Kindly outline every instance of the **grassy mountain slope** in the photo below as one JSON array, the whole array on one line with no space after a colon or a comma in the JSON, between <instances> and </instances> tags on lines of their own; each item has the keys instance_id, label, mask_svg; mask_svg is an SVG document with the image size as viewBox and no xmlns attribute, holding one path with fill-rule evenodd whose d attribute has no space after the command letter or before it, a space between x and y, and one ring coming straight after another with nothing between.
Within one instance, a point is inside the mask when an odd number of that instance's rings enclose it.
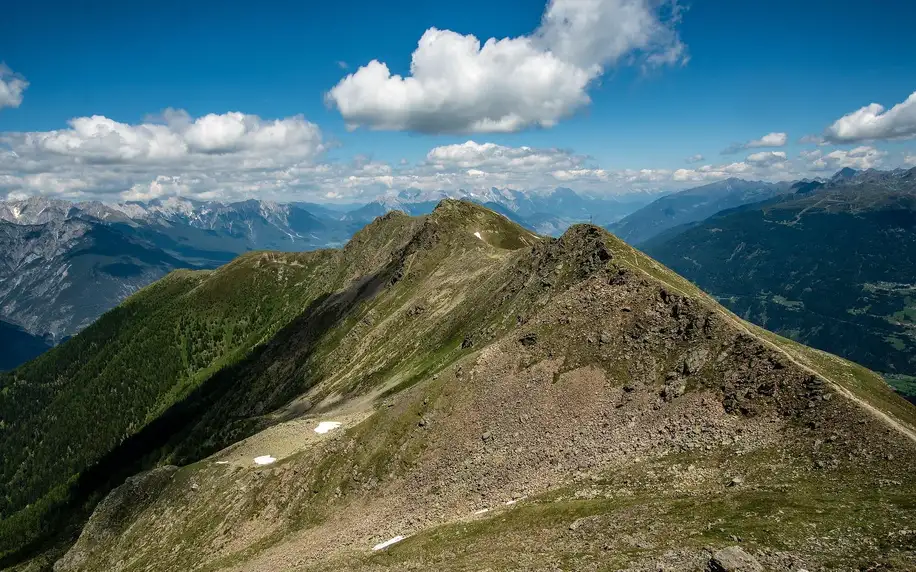
<instances>
[{"instance_id":1,"label":"grassy mountain slope","mask_svg":"<svg viewBox=\"0 0 916 572\"><path fill-rule=\"evenodd\" d=\"M646 244L647 252L701 286L742 317L801 342L852 359L878 371L905 376L916 375L916 297L913 290L916 279L916 180L912 172L876 180L866 178L847 180L788 199L764 203L724 212L684 231Z\"/></svg>"},{"instance_id":2,"label":"grassy mountain slope","mask_svg":"<svg viewBox=\"0 0 916 572\"><path fill-rule=\"evenodd\" d=\"M296 297L284 326L174 399L174 404L114 447L85 474L158 465L164 468L132 478L101 503L77 543L58 564L56 570L503 569L654 567L662 558L678 569L708 558L703 546L722 547L741 534L747 548L766 564L855 564L879 557L890 563L912 557L913 482L905 476L916 456L916 413L869 371L774 336L766 338L670 271L595 226L575 226L558 239L541 239L488 210L466 203L445 201L426 218L392 214L373 222L342 250L312 254L327 258L275 291ZM205 287L232 289L239 278L220 274L231 267L289 266L290 255L259 253L206 276L174 302ZM372 545L400 534L409 538L384 551L371 552ZM320 421L339 421L342 427L324 434L312 431ZM269 453L278 462L260 469L252 459ZM36 429L24 422L11 430L27 439ZM213 305L252 298L228 294ZM130 300L145 299L158 285Z\"/></svg>"},{"instance_id":3,"label":"grassy mountain slope","mask_svg":"<svg viewBox=\"0 0 916 572\"><path fill-rule=\"evenodd\" d=\"M258 346L262 354L276 350L265 343L296 318L308 328L311 320L333 319L360 298L362 289L374 289L372 274L381 272L383 282L399 271L392 253L415 247L404 243L409 240L435 240L436 224L426 224L426 234L410 232L419 222L398 212L384 217L356 235L344 250L297 254L253 253L213 272L177 272L145 289L103 317L81 335L44 356L0 378L0 417L6 424L0 457L3 461L2 547L9 550L41 535L48 512L72 498L62 490L77 480L77 489L104 487L96 473L84 474L86 467L107 463L105 455L122 445L133 463L152 452L139 432L164 415L170 431L191 430L193 435L169 443L159 424L147 430L165 438L155 446L179 449L174 456L193 455L211 439L232 440L235 431L248 431L268 405L275 407L307 387L308 376L285 378L285 388L273 384L277 363L244 359ZM243 394L223 397L229 390L222 381L234 375ZM481 222L478 233L509 223L489 212L492 223ZM202 420L196 418L204 402L210 408ZM301 338L288 339L299 353ZM198 428L177 426L193 419ZM466 241L481 242L468 230ZM235 369L212 376L233 363ZM513 240L505 233L494 241Z\"/></svg>"}]
</instances>

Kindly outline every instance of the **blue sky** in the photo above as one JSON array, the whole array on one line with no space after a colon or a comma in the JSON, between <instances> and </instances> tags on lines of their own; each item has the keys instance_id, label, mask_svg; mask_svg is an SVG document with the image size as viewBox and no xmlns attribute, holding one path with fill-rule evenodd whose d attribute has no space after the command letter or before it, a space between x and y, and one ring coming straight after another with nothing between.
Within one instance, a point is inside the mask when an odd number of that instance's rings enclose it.
<instances>
[{"instance_id":1,"label":"blue sky","mask_svg":"<svg viewBox=\"0 0 916 572\"><path fill-rule=\"evenodd\" d=\"M362 126L348 131L342 103L329 105L325 95L346 76L376 58L394 74L409 75L411 56L425 31L432 28L474 35L481 40L534 36L545 10L545 2L530 0L449 3L344 1L335 3L206 1L52 2L10 2L0 20L0 59L11 70L5 75L29 82L18 104L0 108L0 132L7 134L4 144L15 152L24 142L14 134L64 131L72 118L99 115L133 127L168 108L185 110L190 118L237 111L268 121L298 116L320 129L320 140L289 151L289 165L336 165L335 176L348 177L344 164L371 164L397 171L403 158L418 169L432 150L471 141L511 149L562 150L569 158L554 171L604 171L606 176L580 181L583 188L616 190L640 186L607 179L606 172L644 169L671 172L691 167L684 159L699 154L712 173L728 174L717 167L742 161L749 152L724 156L719 153L731 144L752 141L770 133L787 133L787 145L767 148L795 162L772 172L751 171L759 178L812 174L797 155L802 151L824 155L867 147L875 151L864 160L839 154L823 166L900 166L915 154L916 109L905 108L884 131L835 139L831 145L798 144L803 135L822 135L836 120L874 102L890 110L916 91L916 43L911 30L916 2L892 0L867 5L845 0L797 2L777 0L766 3L713 0L679 4L679 18L671 18L672 5L644 0L595 0L614 22L621 3L643 4L666 28L652 38L655 54L681 45L676 61L657 66L646 65L649 49L579 57L576 71L599 62L601 69L577 95L587 94L591 102L572 104L550 127L538 126L545 112L530 110L530 122L495 130L465 129L459 121L428 126L430 119L391 119L366 89L348 97ZM22 150L15 154L20 164L0 162L1 195L58 194L65 196L110 195L161 177L193 179L191 171L173 166L121 165L122 181L113 175L93 181L92 165L109 170L111 162L75 157L67 166L58 148L54 160L43 154L24 167ZM327 195L331 177L320 184L307 182L269 193ZM544 186L564 180L530 176L504 179L512 186ZM372 194L386 186L367 177L365 188L350 188L351 194ZM682 186L688 182L661 177L644 186ZM464 103L455 98L433 115L442 118ZM174 192L200 192L203 187L176 182ZM235 194L257 193L249 175ZM468 161L447 168L485 170ZM605 45L615 40L612 30L596 38ZM530 97L526 94L497 94L501 100ZM497 104L514 117L513 101ZM493 109L488 102L476 102L478 109ZM479 161L493 171L497 162ZM394 187L410 181L394 178Z\"/></svg>"}]
</instances>

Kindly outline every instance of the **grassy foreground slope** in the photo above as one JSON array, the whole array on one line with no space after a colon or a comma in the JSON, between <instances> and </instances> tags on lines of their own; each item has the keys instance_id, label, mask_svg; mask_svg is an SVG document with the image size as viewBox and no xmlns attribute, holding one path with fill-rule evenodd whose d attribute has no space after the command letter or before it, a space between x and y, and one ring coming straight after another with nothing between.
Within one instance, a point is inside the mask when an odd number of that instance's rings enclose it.
<instances>
[{"instance_id":1,"label":"grassy foreground slope","mask_svg":"<svg viewBox=\"0 0 916 572\"><path fill-rule=\"evenodd\" d=\"M385 216L368 227L341 251L312 254L324 260L272 291L275 297L291 296L287 318L235 357L215 366L206 378L162 393L172 404L163 411L148 405L145 422L83 473L117 472L118 467L161 468L131 478L102 502L56 570L149 570L656 569L659 562L679 570L705 564L711 550L739 542L767 567L851 567L877 560L892 566L912 559L914 485L907 472L916 458L914 410L867 370L760 334L678 276L595 226L578 225L558 239L539 238L490 211L467 203L445 201L428 217ZM293 266L290 255L258 254L234 264ZM408 538L383 551L371 551L373 545L399 535ZM39 568L56 557L49 551L28 564ZM328 420L342 425L321 434L313 429ZM266 454L278 460L265 468L253 461Z\"/></svg>"}]
</instances>

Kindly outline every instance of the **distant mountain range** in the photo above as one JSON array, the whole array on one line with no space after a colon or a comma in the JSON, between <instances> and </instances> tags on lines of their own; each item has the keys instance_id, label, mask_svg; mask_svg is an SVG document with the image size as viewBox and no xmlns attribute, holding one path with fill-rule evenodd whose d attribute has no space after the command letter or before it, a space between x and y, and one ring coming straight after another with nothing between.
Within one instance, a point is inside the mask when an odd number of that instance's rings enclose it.
<instances>
[{"instance_id":1,"label":"distant mountain range","mask_svg":"<svg viewBox=\"0 0 916 572\"><path fill-rule=\"evenodd\" d=\"M574 223L590 221L607 228L697 283L743 317L810 345L848 357L886 374L897 388L914 398L916 387L916 287L913 170L888 172L843 169L829 179L771 183L730 179L667 195L636 193L613 198L591 197L563 188L542 192L524 192L507 189L467 192L405 190L388 193L366 204L275 203L253 200L228 204L174 198L146 203L105 204L97 202L74 203L37 198L0 204L0 318L16 340L28 335L30 341L6 345L2 367L11 367L86 327L123 298L177 268L215 268L250 250L302 251L342 245L360 227L395 209L416 216L430 213L443 198L456 197L478 203L539 234L557 235Z\"/></svg>"},{"instance_id":2,"label":"distant mountain range","mask_svg":"<svg viewBox=\"0 0 916 572\"><path fill-rule=\"evenodd\" d=\"M215 268L247 251L264 249L294 251L339 245L348 239L359 225L346 221L317 217L298 205L281 205L258 200L229 204L173 199L146 204L134 203L107 205L98 202L76 203L35 198L24 201L0 203L0 317L32 334L56 342L81 330L130 294L177 268Z\"/></svg>"},{"instance_id":3,"label":"distant mountain range","mask_svg":"<svg viewBox=\"0 0 916 572\"><path fill-rule=\"evenodd\" d=\"M325 205L310 203L280 203L252 200L227 204L174 198L143 203L70 202L39 197L21 201L0 202L0 319L41 341L43 347L77 333L130 294L178 268L203 269L219 267L244 252L255 250L304 251L342 245L360 228L377 217L397 209L412 215L428 214L443 198L458 197L485 205L529 229L545 234L560 234L573 223L592 220L597 224L607 224L651 202L658 194L636 193L616 198L595 198L563 188L537 193L495 189L477 192L456 192L408 190L386 194L367 204ZM3 359L12 366L34 356L35 345L24 345L21 352L8 345Z\"/></svg>"},{"instance_id":4,"label":"distant mountain range","mask_svg":"<svg viewBox=\"0 0 916 572\"><path fill-rule=\"evenodd\" d=\"M620 195L596 197L578 193L568 188L560 187L552 190L524 192L510 189L496 189L452 192L408 190L387 194L347 214L354 220L368 221L393 210L400 210L410 215L417 216L430 213L441 200L451 198L470 201L491 209L529 229L544 235L558 236L574 223L591 222L596 225L607 226L658 199L664 193L634 192Z\"/></svg>"},{"instance_id":5,"label":"distant mountain range","mask_svg":"<svg viewBox=\"0 0 916 572\"><path fill-rule=\"evenodd\" d=\"M730 178L725 180L664 196L607 227L620 238L634 245L639 245L657 236L682 225L703 220L723 210L768 199L787 192L793 183L787 182L771 183Z\"/></svg>"},{"instance_id":6,"label":"distant mountain range","mask_svg":"<svg viewBox=\"0 0 916 572\"><path fill-rule=\"evenodd\" d=\"M787 193L766 200L723 211L701 221L670 229L640 245L647 253L699 285L740 316L803 343L849 358L886 374L893 385L916 401L916 246L916 169L886 172L845 169L826 181L801 181L790 186ZM627 218L634 220L658 210L654 204ZM677 201L678 194L657 202Z\"/></svg>"}]
</instances>

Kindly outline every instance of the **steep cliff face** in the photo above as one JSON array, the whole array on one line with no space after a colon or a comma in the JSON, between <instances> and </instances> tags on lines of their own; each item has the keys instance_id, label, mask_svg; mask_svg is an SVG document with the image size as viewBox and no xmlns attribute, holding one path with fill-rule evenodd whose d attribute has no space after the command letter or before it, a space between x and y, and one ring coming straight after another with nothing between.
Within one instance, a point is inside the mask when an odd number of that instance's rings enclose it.
<instances>
[{"instance_id":1,"label":"steep cliff face","mask_svg":"<svg viewBox=\"0 0 916 572\"><path fill-rule=\"evenodd\" d=\"M118 521L118 535L99 534L133 486L115 491L97 510L57 570L200 570L607 569L689 569L746 557L768 569L850 568L866 562L900 563L912 558L913 482L906 476L916 457L915 412L871 371L756 329L729 313L690 283L596 226L576 225L558 239L537 237L496 214L468 203L445 201L425 218L390 213L357 234L344 249L303 255L261 253L244 257L218 272L173 277L129 299L124 308L57 349L55 371L36 364L3 379L4 387L44 387L49 379L65 379L52 398L55 404L77 403L67 392L68 373L84 370L97 350L89 341L107 326L108 344L128 358L143 336L174 331L190 307L194 322L213 312L238 325L249 307L273 317L224 361L194 362L194 373L172 369L162 385L119 385L104 407L133 414L122 418L126 438L103 441L79 471L96 475L169 464L182 466ZM40 404L30 419L9 416L22 447L36 447L48 406ZM216 346L194 342L195 355L214 355ZM97 481L96 496L118 483ZM140 362L130 378L146 379ZM177 279L191 281L165 296ZM43 481L34 481L32 493L41 496Z\"/></svg>"}]
</instances>

